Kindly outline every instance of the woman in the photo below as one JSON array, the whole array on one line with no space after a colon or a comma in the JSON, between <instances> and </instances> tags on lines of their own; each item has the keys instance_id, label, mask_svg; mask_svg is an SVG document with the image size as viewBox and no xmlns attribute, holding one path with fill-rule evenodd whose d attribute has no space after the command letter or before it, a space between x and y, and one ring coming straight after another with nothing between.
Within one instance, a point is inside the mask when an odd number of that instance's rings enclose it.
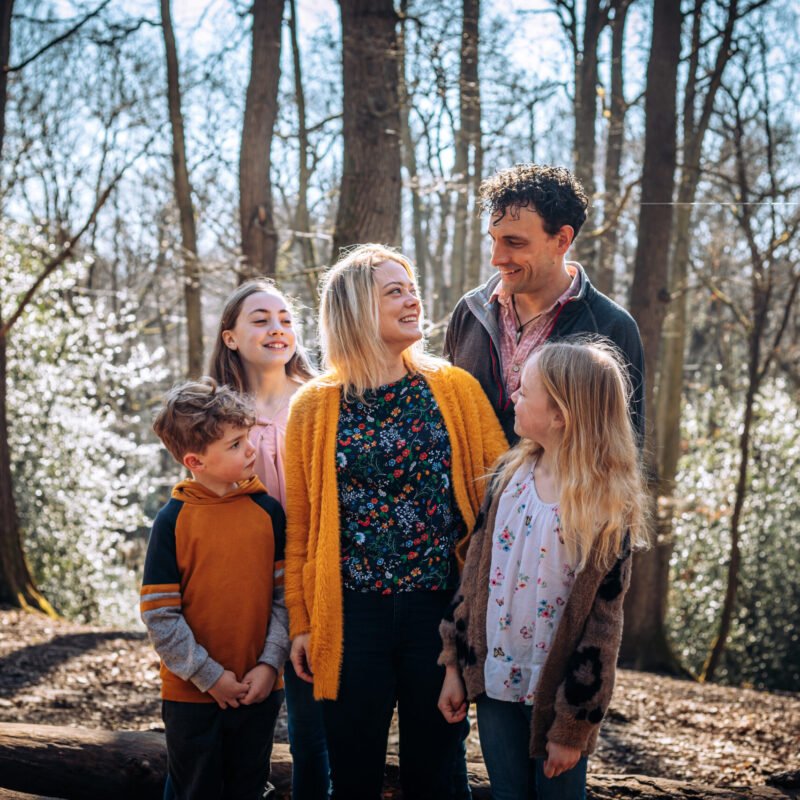
<instances>
[{"instance_id":1,"label":"woman","mask_svg":"<svg viewBox=\"0 0 800 800\"><path fill-rule=\"evenodd\" d=\"M322 699L335 799L376 800L380 799L388 732L395 701L399 705L401 778L404 796L417 799L447 797L461 730L446 723L436 709L444 670L435 663L439 652L438 625L456 587L468 538L483 496L483 475L508 445L481 387L469 374L423 353L422 313L413 266L401 253L376 245L361 245L336 264L325 276L321 300L320 333L327 373L300 389L293 400L287 430L287 538L286 597L293 640L291 659L299 676L313 682L315 698Z\"/></svg>"}]
</instances>

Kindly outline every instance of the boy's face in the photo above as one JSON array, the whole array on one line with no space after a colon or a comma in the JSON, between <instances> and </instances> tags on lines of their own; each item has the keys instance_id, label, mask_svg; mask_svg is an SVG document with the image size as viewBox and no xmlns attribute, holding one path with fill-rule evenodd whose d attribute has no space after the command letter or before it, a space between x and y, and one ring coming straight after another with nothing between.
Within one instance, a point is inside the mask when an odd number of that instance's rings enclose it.
<instances>
[{"instance_id":1,"label":"boy's face","mask_svg":"<svg viewBox=\"0 0 800 800\"><path fill-rule=\"evenodd\" d=\"M191 471L196 480L221 496L234 489L237 483L251 477L254 473L256 450L249 440L250 428L238 427L227 423L222 426L222 436L210 444L202 454L188 453L184 458L184 463Z\"/></svg>"}]
</instances>

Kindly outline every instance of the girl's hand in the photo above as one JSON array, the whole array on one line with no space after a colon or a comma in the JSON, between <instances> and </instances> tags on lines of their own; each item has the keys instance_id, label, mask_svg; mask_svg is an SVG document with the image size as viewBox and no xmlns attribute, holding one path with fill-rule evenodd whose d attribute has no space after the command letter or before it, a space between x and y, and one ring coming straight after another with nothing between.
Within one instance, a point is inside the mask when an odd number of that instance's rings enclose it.
<instances>
[{"instance_id":1,"label":"girl's hand","mask_svg":"<svg viewBox=\"0 0 800 800\"><path fill-rule=\"evenodd\" d=\"M575 767L581 756L581 750L564 745L552 742L548 742L546 745L548 756L543 769L545 777L549 778L553 778Z\"/></svg>"},{"instance_id":2,"label":"girl's hand","mask_svg":"<svg viewBox=\"0 0 800 800\"><path fill-rule=\"evenodd\" d=\"M464 720L467 715L467 708L465 688L458 667L448 665L438 703L438 707L447 722L453 724Z\"/></svg>"},{"instance_id":3,"label":"girl's hand","mask_svg":"<svg viewBox=\"0 0 800 800\"><path fill-rule=\"evenodd\" d=\"M310 633L298 635L292 642L290 659L294 668L296 675L306 682L313 683L313 674L310 656Z\"/></svg>"}]
</instances>

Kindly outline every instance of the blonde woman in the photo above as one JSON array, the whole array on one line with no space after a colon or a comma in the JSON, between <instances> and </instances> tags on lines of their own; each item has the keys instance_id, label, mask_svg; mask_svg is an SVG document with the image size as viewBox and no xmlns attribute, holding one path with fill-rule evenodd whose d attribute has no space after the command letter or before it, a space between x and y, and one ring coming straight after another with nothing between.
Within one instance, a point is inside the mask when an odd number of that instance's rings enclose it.
<instances>
[{"instance_id":1,"label":"blonde woman","mask_svg":"<svg viewBox=\"0 0 800 800\"><path fill-rule=\"evenodd\" d=\"M293 641L291 658L298 676L313 682L315 698L321 699L328 741L334 799L380 800L389 726L395 704L399 707L401 779L404 796L420 800L447 797L461 730L444 722L436 707L444 671L436 662L440 646L437 627L458 583L460 564L483 497L485 473L508 444L479 384L469 374L425 353L422 341L422 311L414 269L402 253L377 245L362 245L338 262L323 279L319 330L327 373L300 389L293 400L287 430L287 544L286 597Z\"/></svg>"},{"instance_id":2,"label":"blonde woman","mask_svg":"<svg viewBox=\"0 0 800 800\"><path fill-rule=\"evenodd\" d=\"M467 700L477 700L479 734L495 800L582 800L585 796L586 756L594 750L601 721L611 697L622 626L622 604L630 579L631 549L646 544L643 514L646 502L635 435L628 412L629 386L613 347L597 342L543 344L526 362L520 387L514 394L516 431L521 441L499 461L485 505L487 513L473 535L454 609L440 626L444 647L440 661L447 669L439 703L443 716L452 723L463 722Z\"/></svg>"}]
</instances>

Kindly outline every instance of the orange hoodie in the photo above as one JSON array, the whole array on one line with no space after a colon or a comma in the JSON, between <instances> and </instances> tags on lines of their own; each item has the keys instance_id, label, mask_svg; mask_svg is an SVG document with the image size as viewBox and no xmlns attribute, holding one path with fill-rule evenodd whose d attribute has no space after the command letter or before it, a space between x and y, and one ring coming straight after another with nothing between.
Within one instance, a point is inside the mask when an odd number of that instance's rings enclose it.
<instances>
[{"instance_id":1,"label":"orange hoodie","mask_svg":"<svg viewBox=\"0 0 800 800\"><path fill-rule=\"evenodd\" d=\"M283 570L285 522L282 506L268 494L255 476L221 498L194 480L184 480L174 487L171 500L158 513L151 532L145 564L140 607L142 617L161 660L162 699L189 702L214 702L208 692L225 669L233 671L239 680L258 663L269 663L280 672L288 656L287 618L283 596Z\"/></svg>"}]
</instances>

